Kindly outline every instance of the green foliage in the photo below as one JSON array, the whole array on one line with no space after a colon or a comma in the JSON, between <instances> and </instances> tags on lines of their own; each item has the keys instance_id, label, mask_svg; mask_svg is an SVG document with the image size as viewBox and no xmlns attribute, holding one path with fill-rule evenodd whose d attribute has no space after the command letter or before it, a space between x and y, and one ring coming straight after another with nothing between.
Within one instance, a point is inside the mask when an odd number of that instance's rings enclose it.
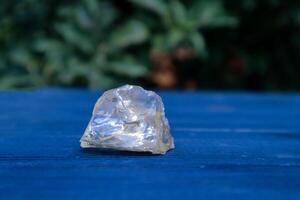
<instances>
[{"instance_id":1,"label":"green foliage","mask_svg":"<svg viewBox=\"0 0 300 200\"><path fill-rule=\"evenodd\" d=\"M148 75L152 69L150 56L151 52L166 52L172 54L179 46L187 46L192 48L198 61L199 85L206 88L244 88L253 82L261 84L263 89L300 89L300 82L298 78L300 61L297 55L300 49L299 30L300 23L299 4L292 1L262 0L241 1L237 0L227 1L221 0L140 0L117 1L101 0L77 0L73 1L65 0L24 0L20 0L2 1L0 11L0 88L29 88L49 85L70 86L81 86L93 88L104 88L126 83L139 83L140 79Z\"/></svg>"},{"instance_id":2,"label":"green foliage","mask_svg":"<svg viewBox=\"0 0 300 200\"><path fill-rule=\"evenodd\" d=\"M172 51L180 44L187 43L191 45L197 52L200 57L205 57L207 53L205 45L205 40L199 29L204 28L209 28L235 26L237 25L237 19L227 13L224 8L221 0L201 1L193 1L186 6L183 2L185 1L174 0L170 1L156 0L152 1L138 0L129 0L133 3L158 15L161 22L159 31L152 30L152 49L167 51Z\"/></svg>"},{"instance_id":3,"label":"green foliage","mask_svg":"<svg viewBox=\"0 0 300 200\"><path fill-rule=\"evenodd\" d=\"M17 31L13 28L7 35L2 31L5 46L1 49L3 57L1 57L2 62L1 69L3 69L0 85L2 88L24 86L32 87L51 84L62 85L86 85L93 88L100 88L112 86L118 84L123 80L141 77L147 73L147 69L143 63L138 61L128 52L127 48L140 44L149 39L149 33L146 25L137 19L126 19L116 27L116 21L120 12L108 1L83 0L70 4L53 5L52 9L55 13L48 13L49 16L39 16L46 18L51 17L50 21L42 21L48 23L47 27L33 27L31 35L25 35L20 38L20 42L16 43L16 36L10 38L9 34L13 34ZM12 23L6 25L4 29L8 29L12 26L17 26L18 18L13 18L15 13L18 16L19 12L18 6L22 7L24 3L15 2L12 8L15 9L12 14L7 15L13 19L6 18ZM30 1L26 1L30 9L35 9L39 1ZM31 21L24 21L24 28L21 32L25 34L26 25ZM7 11L11 5L7 5ZM12 48L8 50L4 48ZM48 14L40 13L42 15Z\"/></svg>"}]
</instances>

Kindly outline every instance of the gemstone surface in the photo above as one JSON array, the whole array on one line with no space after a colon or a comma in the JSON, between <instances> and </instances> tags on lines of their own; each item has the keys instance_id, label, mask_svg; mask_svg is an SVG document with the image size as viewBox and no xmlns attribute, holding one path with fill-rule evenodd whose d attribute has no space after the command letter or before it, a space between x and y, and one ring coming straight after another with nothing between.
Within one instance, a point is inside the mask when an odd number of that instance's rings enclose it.
<instances>
[{"instance_id":1,"label":"gemstone surface","mask_svg":"<svg viewBox=\"0 0 300 200\"><path fill-rule=\"evenodd\" d=\"M170 131L170 127L168 121L165 116L164 107L162 100L155 92L144 90L141 86L125 85L124 86L114 89L106 91L98 100L95 105L91 119L80 141L82 148L99 148L117 150L144 152L150 152L154 154L165 154L170 149L174 148L174 141Z\"/></svg>"}]
</instances>

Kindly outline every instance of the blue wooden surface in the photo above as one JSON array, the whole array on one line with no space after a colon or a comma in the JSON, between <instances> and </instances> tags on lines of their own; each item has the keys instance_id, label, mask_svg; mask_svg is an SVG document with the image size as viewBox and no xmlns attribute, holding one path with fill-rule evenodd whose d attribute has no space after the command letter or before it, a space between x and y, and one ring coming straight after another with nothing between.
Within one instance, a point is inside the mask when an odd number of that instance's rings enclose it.
<instances>
[{"instance_id":1,"label":"blue wooden surface","mask_svg":"<svg viewBox=\"0 0 300 200\"><path fill-rule=\"evenodd\" d=\"M97 199L120 197L114 199L151 199L155 198L166 199L300 199L300 94L273 94L198 92L193 93L171 92L160 93L163 98L177 148L163 156L155 156L130 153L82 151L79 146L79 140L88 122L94 104L100 93L81 90L46 89L32 92L0 92L0 199Z\"/></svg>"}]
</instances>

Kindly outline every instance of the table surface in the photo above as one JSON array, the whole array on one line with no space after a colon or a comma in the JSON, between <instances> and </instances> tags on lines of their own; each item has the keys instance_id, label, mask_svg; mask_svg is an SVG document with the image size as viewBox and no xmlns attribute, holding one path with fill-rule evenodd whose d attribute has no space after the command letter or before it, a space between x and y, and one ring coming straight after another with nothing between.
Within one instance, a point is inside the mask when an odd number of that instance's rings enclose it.
<instances>
[{"instance_id":1,"label":"table surface","mask_svg":"<svg viewBox=\"0 0 300 200\"><path fill-rule=\"evenodd\" d=\"M160 92L165 104L167 114L175 141L176 148L162 156L121 152L85 151L80 149L79 140L89 120L93 106L101 92L72 89L52 89L30 91L0 92L0 199L100 199L104 198L126 199L199 199L195 197L206 199L300 199L300 94L282 94L270 93L266 94L231 92Z\"/></svg>"}]
</instances>

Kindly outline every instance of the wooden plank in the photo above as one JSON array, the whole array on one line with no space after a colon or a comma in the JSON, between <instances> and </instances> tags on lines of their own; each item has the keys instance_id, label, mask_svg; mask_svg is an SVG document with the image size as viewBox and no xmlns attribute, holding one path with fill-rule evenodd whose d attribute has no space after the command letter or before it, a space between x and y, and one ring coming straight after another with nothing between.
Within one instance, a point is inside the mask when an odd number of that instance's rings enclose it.
<instances>
[{"instance_id":1,"label":"wooden plank","mask_svg":"<svg viewBox=\"0 0 300 200\"><path fill-rule=\"evenodd\" d=\"M0 92L0 199L81 198L100 199L104 197L114 197L151 199L155 198L176 199L200 197L204 199L233 199L237 198L250 199L258 198L283 199L300 199L300 94L277 94L199 92L190 93L178 92L161 92L175 140L176 149L163 156L155 156L130 153L84 151L79 148L79 140L89 120L93 105L101 93L80 90L46 89L32 92Z\"/></svg>"}]
</instances>

